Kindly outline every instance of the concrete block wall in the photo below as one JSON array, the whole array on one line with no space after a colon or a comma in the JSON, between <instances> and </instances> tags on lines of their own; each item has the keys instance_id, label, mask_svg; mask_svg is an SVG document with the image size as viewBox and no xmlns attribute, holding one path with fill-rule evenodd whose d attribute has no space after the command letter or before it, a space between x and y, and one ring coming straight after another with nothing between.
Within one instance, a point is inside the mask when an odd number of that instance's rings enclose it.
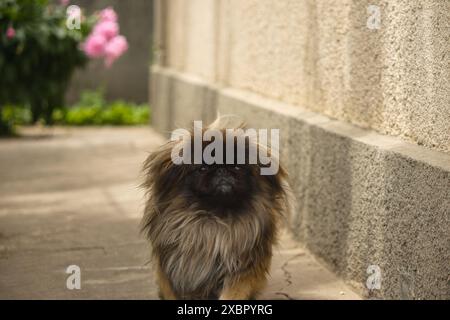
<instances>
[{"instance_id":1,"label":"concrete block wall","mask_svg":"<svg viewBox=\"0 0 450 320\"><path fill-rule=\"evenodd\" d=\"M399 136L404 140L445 152L450 152L450 27L450 1L434 0L287 0L278 1L262 0L173 0L165 1L156 1L156 7L164 7L164 32L158 45L165 54L164 65L197 76L211 83L250 91L388 135ZM371 16L368 5L378 5L381 20L378 29L369 29L367 23Z\"/></svg>"},{"instance_id":2,"label":"concrete block wall","mask_svg":"<svg viewBox=\"0 0 450 320\"><path fill-rule=\"evenodd\" d=\"M151 69L150 93L152 110L152 125L161 133L168 137L173 129L178 128L189 127L193 120L201 120L207 123L211 122L217 117L216 102L216 94L215 87L207 84L202 81L197 77L186 74L180 74L172 70L166 69L155 65Z\"/></svg>"},{"instance_id":3,"label":"concrete block wall","mask_svg":"<svg viewBox=\"0 0 450 320\"><path fill-rule=\"evenodd\" d=\"M367 297L406 299L450 299L450 157L448 145L450 137L449 84L440 78L449 72L446 68L449 56L443 45L450 29L441 26L446 3L438 1L423 1L420 7L415 1L380 2L383 12L385 30L367 32L362 25L366 1L279 1L275 2L219 0L204 7L207 12L197 10L202 1L194 1L197 9L193 11L189 1L157 1L161 33L157 35L160 59L151 69L153 124L158 130L165 133L192 120L210 121L217 114L238 114L253 127L280 128L281 157L289 172L297 203L297 209L289 221L290 230L316 257ZM380 267L382 281L380 290L367 290L367 269L371 264ZM425 31L433 53L425 59L423 49L416 46ZM183 27L185 20L194 20L205 27L191 26L202 33L192 34ZM204 56L206 69L197 68L189 55ZM203 47L188 37L200 37L215 40ZM407 14L415 14L420 23L413 21L403 26ZM176 32L178 40L171 39Z\"/></svg>"},{"instance_id":4,"label":"concrete block wall","mask_svg":"<svg viewBox=\"0 0 450 320\"><path fill-rule=\"evenodd\" d=\"M404 142L399 138L386 136L300 108L237 89L215 87L190 76L164 68L152 67L151 74L158 91L153 94L154 126L160 131L167 134L176 127L188 125L191 120L211 121L216 114L204 110L216 111L222 114L236 114L255 128L280 128L280 156L290 175L290 179L297 201L297 209L288 224L292 232L316 257L346 280L366 297L407 299L450 298L450 287L448 279L450 272L450 155ZM380 267L382 279L381 289L371 291L366 288L367 268L372 264Z\"/></svg>"}]
</instances>

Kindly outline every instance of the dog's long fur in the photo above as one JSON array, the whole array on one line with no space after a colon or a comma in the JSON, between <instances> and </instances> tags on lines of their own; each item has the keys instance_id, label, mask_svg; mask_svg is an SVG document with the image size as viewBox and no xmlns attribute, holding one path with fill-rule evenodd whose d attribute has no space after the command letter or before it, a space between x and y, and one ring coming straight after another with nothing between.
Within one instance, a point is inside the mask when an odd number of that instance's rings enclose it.
<instances>
[{"instance_id":1,"label":"dog's long fur","mask_svg":"<svg viewBox=\"0 0 450 320\"><path fill-rule=\"evenodd\" d=\"M148 157L144 165L145 181L143 185L147 192L147 199L141 228L151 243L153 260L156 267L161 299L252 299L264 287L271 262L272 246L276 240L281 217L290 210L289 189L286 172L281 166L277 174L273 176L258 176L257 181L259 191L245 204L246 212L218 214L219 209L204 210L197 202L187 200L179 188L189 171L189 165L175 165L171 160L171 151L178 141L170 141L162 146Z\"/></svg>"}]
</instances>

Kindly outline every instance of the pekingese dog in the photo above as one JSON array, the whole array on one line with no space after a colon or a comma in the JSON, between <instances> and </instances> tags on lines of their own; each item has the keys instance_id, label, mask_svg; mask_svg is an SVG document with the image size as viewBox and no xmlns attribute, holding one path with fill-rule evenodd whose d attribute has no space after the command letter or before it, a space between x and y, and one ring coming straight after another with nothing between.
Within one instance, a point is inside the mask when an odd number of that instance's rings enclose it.
<instances>
[{"instance_id":1,"label":"pekingese dog","mask_svg":"<svg viewBox=\"0 0 450 320\"><path fill-rule=\"evenodd\" d=\"M196 131L195 127L162 146L148 157L144 165L145 182L143 186L148 192L142 226L142 230L151 243L152 253L161 299L254 299L265 285L271 262L272 247L276 241L281 218L287 214L291 207L290 192L285 170L277 163L278 170L272 174L261 174L261 170L270 166L266 161L263 165L259 151L263 151L270 155L270 149L246 135L245 127L225 128L219 119L207 128ZM250 163L251 152L257 152L257 160ZM200 144L195 145L196 133L201 135ZM205 161L206 151L214 160ZM195 151L203 153L200 160L195 156ZM204 139L208 130L214 132ZM271 161L279 162L274 156ZM180 163L180 157L185 161Z\"/></svg>"}]
</instances>

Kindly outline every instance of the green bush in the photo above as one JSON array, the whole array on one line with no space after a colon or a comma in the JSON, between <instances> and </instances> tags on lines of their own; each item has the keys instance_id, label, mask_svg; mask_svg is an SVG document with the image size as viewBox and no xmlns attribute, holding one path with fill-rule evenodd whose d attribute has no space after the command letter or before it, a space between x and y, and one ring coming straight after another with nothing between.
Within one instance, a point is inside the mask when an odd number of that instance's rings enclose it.
<instances>
[{"instance_id":1,"label":"green bush","mask_svg":"<svg viewBox=\"0 0 450 320\"><path fill-rule=\"evenodd\" d=\"M145 104L139 105L119 100L109 103L105 101L102 90L95 91L86 91L81 94L80 101L70 108L59 108L53 111L52 116L52 122L61 125L83 126L92 125L135 125L146 124L149 122L150 112L149 106ZM32 123L32 118L31 111L27 108L18 106L9 105L2 107L1 116L11 133L13 133L14 125L27 125Z\"/></svg>"},{"instance_id":2,"label":"green bush","mask_svg":"<svg viewBox=\"0 0 450 320\"><path fill-rule=\"evenodd\" d=\"M84 19L81 24L81 28L71 30L66 27L66 7L55 4L51 4L46 0L0 0L0 106L7 104L27 106L31 107L31 121L35 122L42 117L46 123L51 123L53 110L63 105L63 99L66 88L75 68L85 65L88 59L79 48L80 44L89 33L94 21L94 17ZM12 27L15 31L14 37L8 37L6 31Z\"/></svg>"},{"instance_id":3,"label":"green bush","mask_svg":"<svg viewBox=\"0 0 450 320\"><path fill-rule=\"evenodd\" d=\"M31 123L31 113L29 109L24 107L9 105L7 105L0 108L0 119L3 119L0 122L0 135L12 135L16 132L14 129L16 125L23 125Z\"/></svg>"},{"instance_id":4,"label":"green bush","mask_svg":"<svg viewBox=\"0 0 450 320\"><path fill-rule=\"evenodd\" d=\"M29 109L28 108L9 105L2 107L2 116L6 121L11 123L14 125L22 125L29 124L31 121L31 113Z\"/></svg>"},{"instance_id":5,"label":"green bush","mask_svg":"<svg viewBox=\"0 0 450 320\"><path fill-rule=\"evenodd\" d=\"M138 105L119 100L111 103L106 103L101 90L96 91L87 91L83 92L79 102L69 109L63 110L56 110L53 114L53 119L55 123L66 125L74 125L78 126L85 125L135 125L148 123L150 114L148 105Z\"/></svg>"}]
</instances>

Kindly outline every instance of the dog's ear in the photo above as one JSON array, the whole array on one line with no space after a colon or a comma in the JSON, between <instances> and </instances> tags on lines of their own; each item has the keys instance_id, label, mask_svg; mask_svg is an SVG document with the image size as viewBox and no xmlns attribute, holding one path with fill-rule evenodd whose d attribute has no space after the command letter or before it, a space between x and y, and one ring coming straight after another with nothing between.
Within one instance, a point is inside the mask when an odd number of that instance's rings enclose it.
<instances>
[{"instance_id":1,"label":"dog's ear","mask_svg":"<svg viewBox=\"0 0 450 320\"><path fill-rule=\"evenodd\" d=\"M178 142L176 141L169 141L150 154L144 163L143 167L143 171L145 178L145 182L141 185L146 189L154 189L157 184L165 184L164 180L167 176L170 180L170 174L177 166L173 163L172 158L172 151L175 146Z\"/></svg>"}]
</instances>

